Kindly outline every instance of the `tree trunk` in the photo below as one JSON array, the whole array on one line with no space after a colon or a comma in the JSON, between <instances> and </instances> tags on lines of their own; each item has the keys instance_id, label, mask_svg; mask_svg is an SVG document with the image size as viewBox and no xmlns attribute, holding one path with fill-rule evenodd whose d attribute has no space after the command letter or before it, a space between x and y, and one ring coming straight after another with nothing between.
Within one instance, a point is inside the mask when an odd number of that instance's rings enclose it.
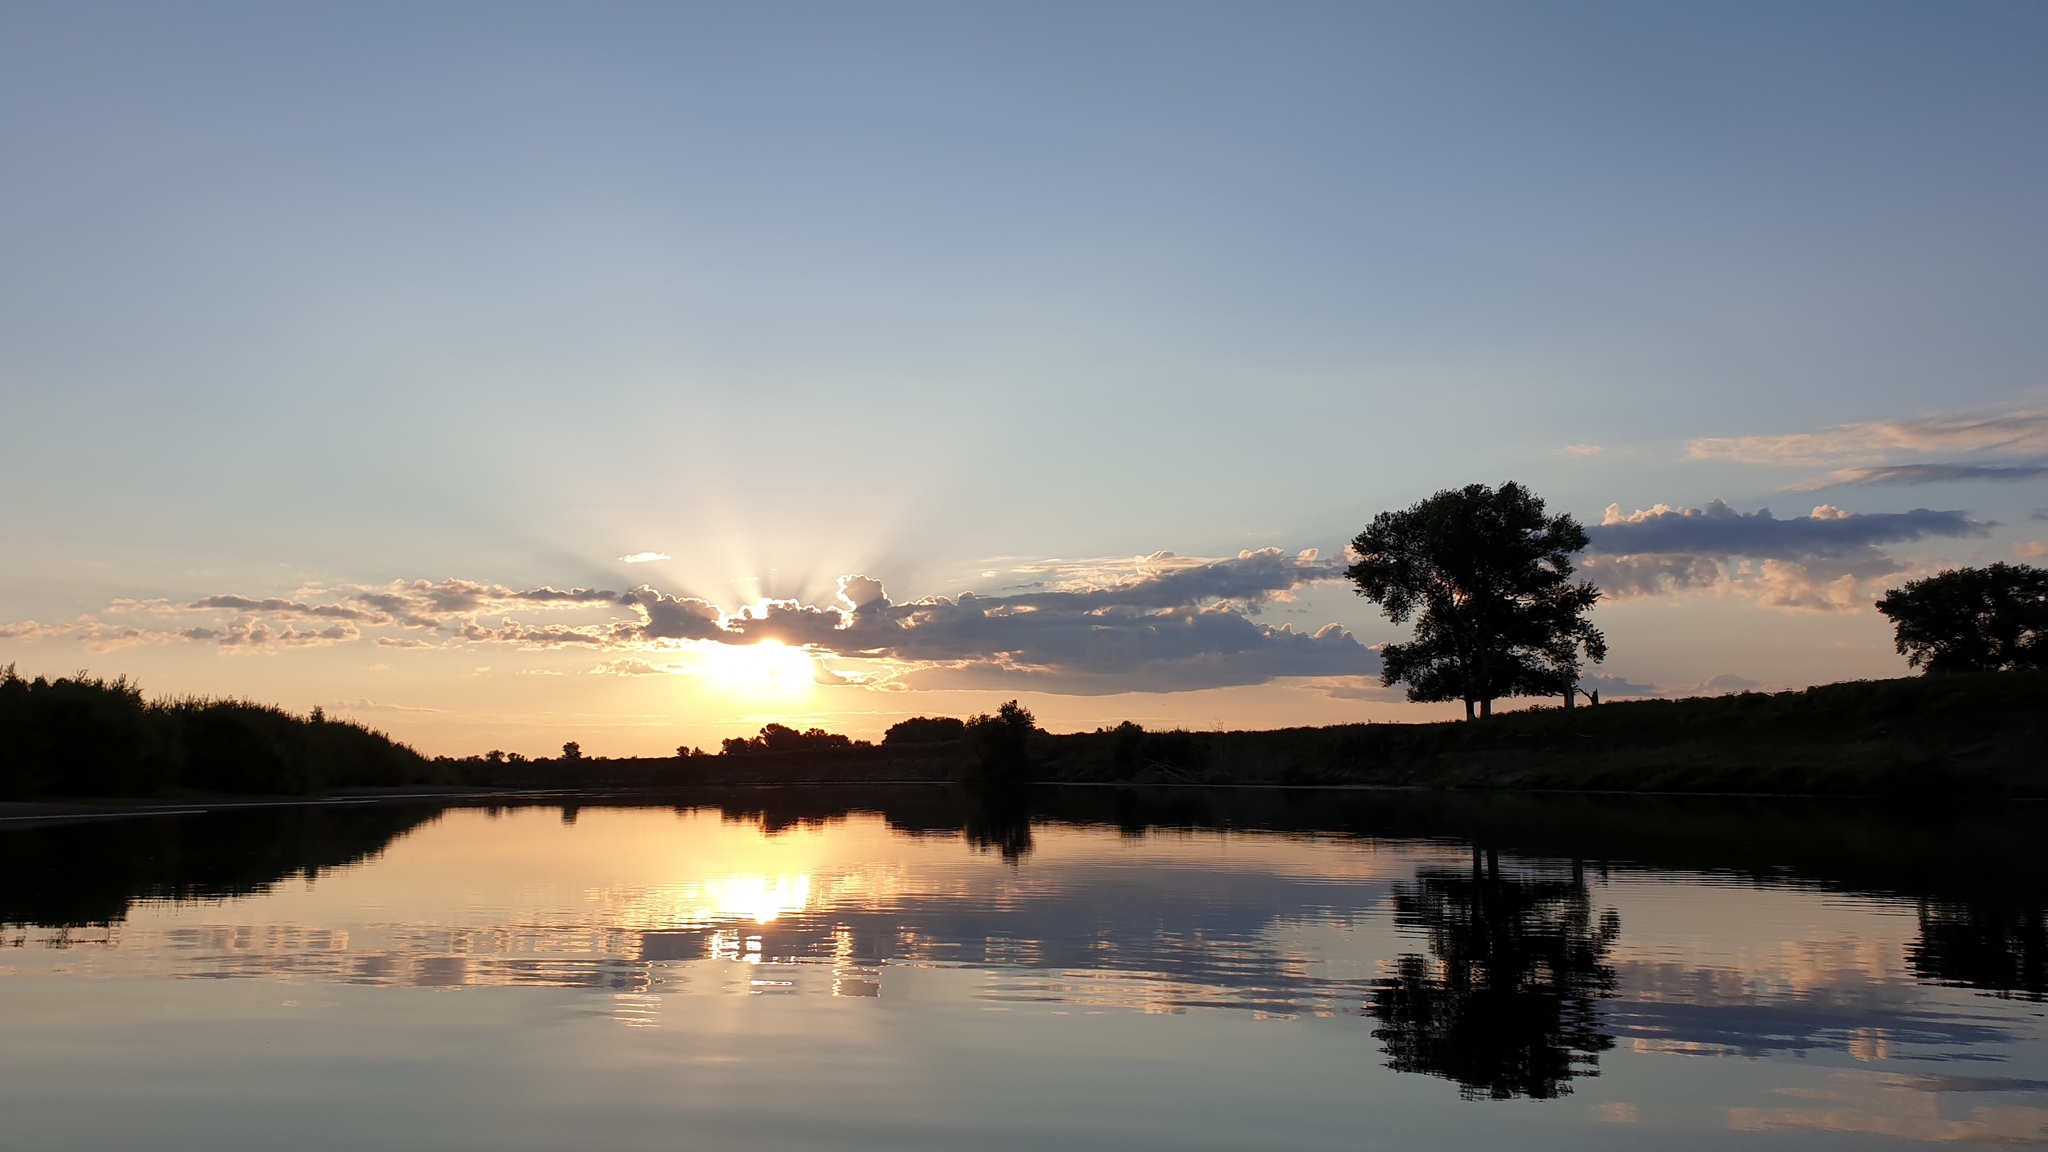
<instances>
[{"instance_id":1,"label":"tree trunk","mask_svg":"<svg viewBox=\"0 0 2048 1152\"><path fill-rule=\"evenodd\" d=\"M1491 716L1491 697L1482 697L1480 701L1480 717L1486 718Z\"/></svg>"},{"instance_id":2,"label":"tree trunk","mask_svg":"<svg viewBox=\"0 0 2048 1152\"><path fill-rule=\"evenodd\" d=\"M1564 687L1564 708L1570 711L1574 706L1574 702L1577 691L1575 680L1567 678Z\"/></svg>"},{"instance_id":3,"label":"tree trunk","mask_svg":"<svg viewBox=\"0 0 2048 1152\"><path fill-rule=\"evenodd\" d=\"M1465 719L1469 722L1474 719L1474 710L1473 701L1469 696L1464 699L1465 715Z\"/></svg>"}]
</instances>

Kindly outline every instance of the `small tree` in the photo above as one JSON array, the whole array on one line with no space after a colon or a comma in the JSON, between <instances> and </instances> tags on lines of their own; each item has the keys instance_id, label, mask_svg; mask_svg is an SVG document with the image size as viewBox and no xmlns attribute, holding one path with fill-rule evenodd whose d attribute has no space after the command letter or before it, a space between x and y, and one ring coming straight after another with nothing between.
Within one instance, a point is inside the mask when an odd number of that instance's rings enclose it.
<instances>
[{"instance_id":1,"label":"small tree","mask_svg":"<svg viewBox=\"0 0 2048 1152\"><path fill-rule=\"evenodd\" d=\"M994 715L976 715L965 722L965 734L980 763L983 782L995 784L1019 783L1027 778L1029 762L1028 739L1035 730L1035 717L1015 700L1002 704Z\"/></svg>"},{"instance_id":2,"label":"small tree","mask_svg":"<svg viewBox=\"0 0 2048 1152\"><path fill-rule=\"evenodd\" d=\"M1930 674L2048 668L2048 569L2000 562L1986 567L1948 570L1889 591L1874 606L1894 623L1896 650L1908 657L1909 664Z\"/></svg>"},{"instance_id":3,"label":"small tree","mask_svg":"<svg viewBox=\"0 0 2048 1152\"><path fill-rule=\"evenodd\" d=\"M579 742L571 741L565 743L562 747L562 759L571 761L581 759L582 755Z\"/></svg>"},{"instance_id":4,"label":"small tree","mask_svg":"<svg viewBox=\"0 0 2048 1152\"><path fill-rule=\"evenodd\" d=\"M1588 581L1573 582L1569 555L1588 546L1586 533L1570 515L1546 516L1543 499L1510 481L1495 489L1479 484L1439 492L1403 511L1381 513L1351 544L1358 558L1345 574L1396 623L1417 619L1413 640L1383 648L1383 683L1406 683L1411 701L1464 700L1467 718L1490 715L1493 699L1517 695L1564 695L1568 704L1580 673L1580 655L1597 663L1606 655L1604 636L1585 618L1600 594Z\"/></svg>"}]
</instances>

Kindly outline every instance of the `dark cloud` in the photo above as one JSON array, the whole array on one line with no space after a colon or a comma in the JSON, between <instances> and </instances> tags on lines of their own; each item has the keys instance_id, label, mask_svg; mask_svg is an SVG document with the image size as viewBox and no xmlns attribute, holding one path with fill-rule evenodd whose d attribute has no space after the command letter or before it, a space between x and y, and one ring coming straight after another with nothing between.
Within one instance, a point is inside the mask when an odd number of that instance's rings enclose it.
<instances>
[{"instance_id":1,"label":"dark cloud","mask_svg":"<svg viewBox=\"0 0 2048 1152\"><path fill-rule=\"evenodd\" d=\"M392 619L382 611L359 609L337 604L315 605L278 598L255 599L237 595L216 595L191 603L188 608L198 610L222 609L290 617L327 618L372 623L388 623Z\"/></svg>"},{"instance_id":2,"label":"dark cloud","mask_svg":"<svg viewBox=\"0 0 2048 1152\"><path fill-rule=\"evenodd\" d=\"M1637 683L1620 676L1597 674L1582 675L1578 683L1582 689L1599 692L1603 698L1616 699L1631 697L1654 697L1664 695L1664 691L1653 685Z\"/></svg>"},{"instance_id":3,"label":"dark cloud","mask_svg":"<svg viewBox=\"0 0 2048 1152\"><path fill-rule=\"evenodd\" d=\"M1312 634L1261 625L1247 617L1259 604L1308 584L1340 578L1342 569L1318 562L1315 552L1290 556L1269 548L1225 560L1190 561L1158 554L1143 559L1138 574L1109 578L1100 565L1075 565L1045 573L1077 586L999 596L960 595L893 604L880 583L864 576L844 577L835 607L778 602L728 621L724 631L742 640L770 639L856 656L907 661L920 666L902 679L913 686L1008 686L1084 695L1137 691L1172 691L1260 683L1281 677L1377 674L1380 657L1334 624Z\"/></svg>"},{"instance_id":4,"label":"dark cloud","mask_svg":"<svg viewBox=\"0 0 2048 1152\"><path fill-rule=\"evenodd\" d=\"M1847 469L1796 486L1796 490L1817 490L1822 488L1891 485L1907 485L1976 480L1993 481L2021 481L2048 476L2048 464L1982 465L1937 463L1933 464L1909 464Z\"/></svg>"},{"instance_id":5,"label":"dark cloud","mask_svg":"<svg viewBox=\"0 0 2048 1152\"><path fill-rule=\"evenodd\" d=\"M1913 541L1931 537L1973 537L1986 535L1989 525L1969 520L1964 512L1921 509L1900 513L1854 514L1824 505L1810 515L1777 520L1768 509L1742 514L1717 499L1702 510L1664 506L1623 516L1612 507L1606 520L1587 529L1591 542L1588 552L1615 555L1687 553L1797 560L1818 556L1848 555L1876 545Z\"/></svg>"},{"instance_id":6,"label":"dark cloud","mask_svg":"<svg viewBox=\"0 0 2048 1152\"><path fill-rule=\"evenodd\" d=\"M1992 525L1971 520L1963 512L1920 509L1899 513L1855 514L1823 504L1808 515L1779 520L1766 509L1744 514L1715 499L1704 510L1659 506L1625 515L1611 505L1602 523L1587 528L1590 541L1583 569L1603 590L1620 597L1713 587L1731 582L1729 564L1754 562L1748 581L1766 605L1833 610L1855 606L1864 598L1861 583L1901 571L1904 566L1880 546L1936 538L1984 537Z\"/></svg>"}]
</instances>

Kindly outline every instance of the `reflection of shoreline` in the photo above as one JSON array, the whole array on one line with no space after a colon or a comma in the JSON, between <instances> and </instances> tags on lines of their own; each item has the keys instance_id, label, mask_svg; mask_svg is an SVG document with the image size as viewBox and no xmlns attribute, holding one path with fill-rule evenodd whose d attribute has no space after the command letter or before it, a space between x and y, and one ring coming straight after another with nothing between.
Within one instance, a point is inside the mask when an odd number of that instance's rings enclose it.
<instances>
[{"instance_id":1,"label":"reflection of shoreline","mask_svg":"<svg viewBox=\"0 0 2048 1152\"><path fill-rule=\"evenodd\" d=\"M1591 861L1594 869L1671 866L1756 884L1893 894L1920 887L1919 937L1902 957L1912 978L2031 998L2042 995L2041 862L1997 868L2016 853L2005 826L2033 820L2028 804L1990 812L1966 808L1908 818L1895 810L1784 802L1445 796L1360 791L1047 789L1005 798L1000 811L961 789L899 787L703 789L670 797L679 812L715 808L722 819L754 823L767 832L877 817L897 833L954 837L1018 863L1021 877L1050 884L1062 875L1053 861L1035 859L1031 827L1115 828L1128 837L1205 830L1229 836L1264 833L1407 845L1436 857L1471 842L1530 860ZM600 917L604 931L622 934L583 970L556 948L475 951L474 939L449 956L493 956L482 979L611 987L652 978L625 974L636 964L716 956L689 932L739 920L756 921L762 954L803 962L850 947L864 963L927 961L1001 965L1029 953L1032 967L1098 972L1108 946L1122 948L1116 970L1150 971L1175 1003L1242 1002L1275 1011L1323 1011L1344 1000L1363 1004L1368 984L1292 975L1244 982L1186 950L1130 944L1174 932L1203 941L1211 957L1246 948L1239 962L1285 967L1260 950L1263 934L1333 891L1288 892L1289 877L1265 877L1276 888L1243 898L1249 917L1228 899L1209 909L1180 909L1137 883L1103 884L1097 869L1079 886L1102 889L1087 932L1074 937L1057 921L1077 911L1071 902L971 910L911 893L862 911L808 886L842 878L714 877L688 889L642 890ZM221 899L261 892L283 879L356 864L447 809L435 806L315 805L248 807L196 816L93 821L0 830L0 922L69 928L68 941L85 947L84 926L120 923L137 900ZM422 945L372 949L385 958L358 972L308 951L275 963L349 980L383 980L425 954ZM1633 1034L1650 1043L1723 1025L1645 1025ZM639 807L623 799L584 795L577 807ZM229 951L218 974L262 965ZM441 981L461 966L450 961L421 977ZM1375 894L1346 915L1370 915ZM1629 1011L1657 1015L1648 996Z\"/></svg>"}]
</instances>

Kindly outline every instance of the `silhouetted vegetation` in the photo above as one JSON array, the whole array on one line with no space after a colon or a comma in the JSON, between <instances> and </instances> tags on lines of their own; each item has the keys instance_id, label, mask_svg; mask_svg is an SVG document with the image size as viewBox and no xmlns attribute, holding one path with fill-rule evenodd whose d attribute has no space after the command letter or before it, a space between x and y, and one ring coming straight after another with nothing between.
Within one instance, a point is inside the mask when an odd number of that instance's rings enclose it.
<instances>
[{"instance_id":1,"label":"silhouetted vegetation","mask_svg":"<svg viewBox=\"0 0 2048 1152\"><path fill-rule=\"evenodd\" d=\"M728 738L723 741L722 755L734 756L760 752L777 753L823 751L852 748L856 743L844 735L832 733L816 727L801 731L775 722L763 726L758 736L751 738Z\"/></svg>"},{"instance_id":2,"label":"silhouetted vegetation","mask_svg":"<svg viewBox=\"0 0 2048 1152\"><path fill-rule=\"evenodd\" d=\"M966 722L956 718L913 717L892 725L884 734L883 744L891 746L922 744L957 743L966 740Z\"/></svg>"},{"instance_id":3,"label":"silhouetted vegetation","mask_svg":"<svg viewBox=\"0 0 2048 1152\"><path fill-rule=\"evenodd\" d=\"M1551 1098L1569 1093L1571 1078L1597 1074L1597 1054L1612 1047L1614 1038L1601 1027L1596 1002L1612 994L1617 978L1604 959L1621 931L1612 911L1596 920L1585 880L1576 865L1570 878L1503 875L1496 855L1489 854L1484 868L1477 848L1470 873L1426 868L1394 890L1395 919L1398 926L1427 932L1430 955L1408 954L1397 960L1397 975L1377 981L1369 1008L1393 1069L1431 1074L1456 1081L1467 1098Z\"/></svg>"},{"instance_id":4,"label":"silhouetted vegetation","mask_svg":"<svg viewBox=\"0 0 2048 1152\"><path fill-rule=\"evenodd\" d=\"M1996 562L1988 567L1948 570L1889 591L1876 603L1877 610L1893 621L1897 651L1907 656L1910 664L1932 675L2048 668L2048 569Z\"/></svg>"},{"instance_id":5,"label":"silhouetted vegetation","mask_svg":"<svg viewBox=\"0 0 2048 1152\"><path fill-rule=\"evenodd\" d=\"M1126 721L1109 731L1111 760L1116 780L1189 783L1200 780L1207 766L1207 746L1191 733L1178 729L1161 733L1149 733L1134 722Z\"/></svg>"},{"instance_id":6,"label":"silhouetted vegetation","mask_svg":"<svg viewBox=\"0 0 2048 1152\"><path fill-rule=\"evenodd\" d=\"M1467 717L1490 716L1493 699L1525 695L1559 695L1570 708L1583 656L1597 662L1605 658L1605 638L1585 617L1600 595L1588 581L1573 582L1569 555L1588 546L1588 535L1570 515L1546 516L1543 499L1509 481L1496 490L1480 484L1440 492L1403 511L1380 513L1351 544L1359 559L1345 571L1362 595L1380 605L1394 623L1416 619L1414 639L1384 647L1384 684L1407 683L1409 699L1421 702L1464 701Z\"/></svg>"},{"instance_id":7,"label":"silhouetted vegetation","mask_svg":"<svg viewBox=\"0 0 2048 1152\"><path fill-rule=\"evenodd\" d=\"M124 679L106 680L85 676L24 679L11 664L0 671L0 798L149 796L171 788L234 793L300 794L351 786L391 786L442 781L447 774L412 749L352 722L330 720L318 711L301 718L274 707L237 700L146 701L138 687Z\"/></svg>"},{"instance_id":8,"label":"silhouetted vegetation","mask_svg":"<svg viewBox=\"0 0 2048 1152\"><path fill-rule=\"evenodd\" d=\"M995 785L1013 785L1030 779L1031 760L1030 747L1032 736L1038 732L1033 715L1014 699L1001 705L994 715L979 714L964 723L966 738L976 758L981 783Z\"/></svg>"},{"instance_id":9,"label":"silhouetted vegetation","mask_svg":"<svg viewBox=\"0 0 2048 1152\"><path fill-rule=\"evenodd\" d=\"M1750 693L1708 698L1614 702L1568 710L1549 706L1498 715L1485 724L1358 724L1257 731L1146 731L1137 723L1073 734L1044 733L1021 707L960 723L963 740L885 740L877 745L772 725L761 738L728 741L728 755L562 760L475 757L450 763L464 783L496 787L661 788L680 784L921 781L1007 786L1026 781L1190 785L1369 785L1411 788L1946 795L1975 794L2048 795L2048 672L2009 672L1851 682L1780 693ZM921 716L912 732L947 732L948 721Z\"/></svg>"}]
</instances>

